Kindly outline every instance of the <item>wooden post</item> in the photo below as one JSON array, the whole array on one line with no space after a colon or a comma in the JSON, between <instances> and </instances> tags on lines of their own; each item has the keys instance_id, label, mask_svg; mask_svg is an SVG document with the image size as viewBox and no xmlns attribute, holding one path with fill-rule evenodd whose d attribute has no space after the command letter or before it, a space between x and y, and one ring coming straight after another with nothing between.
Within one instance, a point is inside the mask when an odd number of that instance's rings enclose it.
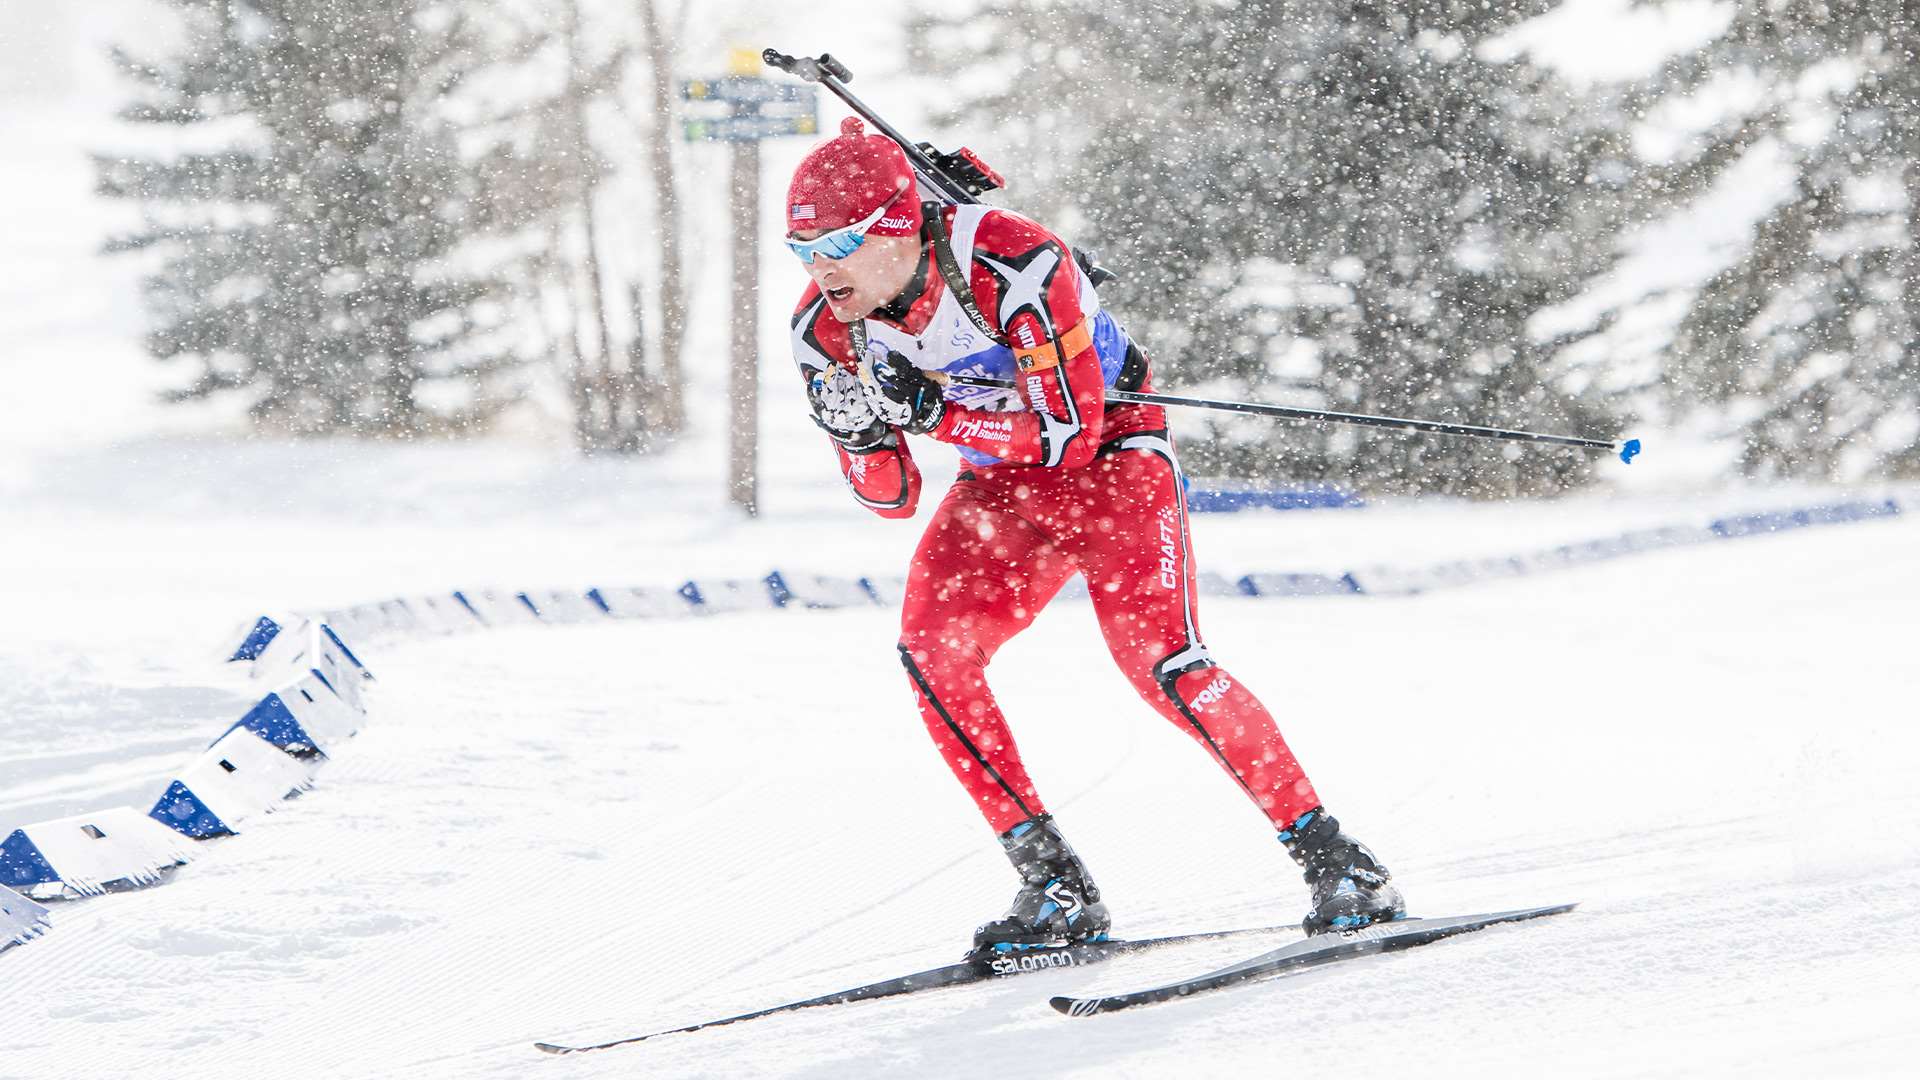
<instances>
[{"instance_id":1,"label":"wooden post","mask_svg":"<svg viewBox=\"0 0 1920 1080\"><path fill-rule=\"evenodd\" d=\"M732 142L730 204L734 241L732 253L732 354L729 381L729 456L727 477L728 501L757 517L758 308L759 196L760 181L759 140L769 137L818 134L817 99L811 87L773 83L760 77L762 66L758 50L742 48L730 52L728 75L719 78L686 80L681 90L687 101L726 106L726 112L697 114L682 120L686 140Z\"/></svg>"},{"instance_id":2,"label":"wooden post","mask_svg":"<svg viewBox=\"0 0 1920 1080\"><path fill-rule=\"evenodd\" d=\"M733 142L732 153L731 213L735 236L732 258L733 325L732 336L733 361L730 382L730 410L729 499L751 516L757 516L757 494L758 322L759 148L757 139Z\"/></svg>"}]
</instances>

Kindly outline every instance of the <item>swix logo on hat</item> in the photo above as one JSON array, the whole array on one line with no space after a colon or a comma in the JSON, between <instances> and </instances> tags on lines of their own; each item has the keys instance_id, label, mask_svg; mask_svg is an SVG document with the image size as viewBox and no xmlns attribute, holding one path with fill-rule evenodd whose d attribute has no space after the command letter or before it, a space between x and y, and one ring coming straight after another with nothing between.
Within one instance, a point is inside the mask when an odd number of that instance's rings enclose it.
<instances>
[{"instance_id":1,"label":"swix logo on hat","mask_svg":"<svg viewBox=\"0 0 1920 1080\"><path fill-rule=\"evenodd\" d=\"M921 230L923 217L910 164L901 148L886 136L865 134L863 121L851 116L841 122L841 134L814 147L796 168L788 192L788 233L806 230L832 231L864 220L885 205L887 213L867 232L885 236L913 236Z\"/></svg>"}]
</instances>

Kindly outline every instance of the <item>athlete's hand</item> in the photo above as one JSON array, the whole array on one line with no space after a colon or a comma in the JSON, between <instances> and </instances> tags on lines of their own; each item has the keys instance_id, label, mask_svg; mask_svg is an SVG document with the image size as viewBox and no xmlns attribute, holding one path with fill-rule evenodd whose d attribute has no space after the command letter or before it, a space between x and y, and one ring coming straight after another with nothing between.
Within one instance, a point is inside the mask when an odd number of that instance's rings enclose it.
<instances>
[{"instance_id":1,"label":"athlete's hand","mask_svg":"<svg viewBox=\"0 0 1920 1080\"><path fill-rule=\"evenodd\" d=\"M836 362L829 371L816 371L809 377L807 391L814 422L850 451L869 450L881 444L889 433L887 424L878 417L869 402L859 377Z\"/></svg>"},{"instance_id":2,"label":"athlete's hand","mask_svg":"<svg viewBox=\"0 0 1920 1080\"><path fill-rule=\"evenodd\" d=\"M946 406L942 387L900 353L875 349L868 351L861 360L860 381L869 404L882 421L917 435L933 431L944 415Z\"/></svg>"}]
</instances>

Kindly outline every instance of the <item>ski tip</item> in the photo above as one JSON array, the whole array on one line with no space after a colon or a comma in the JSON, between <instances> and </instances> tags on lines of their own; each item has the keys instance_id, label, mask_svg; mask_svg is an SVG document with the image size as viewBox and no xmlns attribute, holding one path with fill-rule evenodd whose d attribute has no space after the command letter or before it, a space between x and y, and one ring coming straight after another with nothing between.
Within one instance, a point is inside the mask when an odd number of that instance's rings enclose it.
<instances>
[{"instance_id":1,"label":"ski tip","mask_svg":"<svg viewBox=\"0 0 1920 1080\"><path fill-rule=\"evenodd\" d=\"M1504 922L1519 921L1526 919L1568 913L1579 907L1580 901L1565 902L1493 913L1489 916Z\"/></svg>"},{"instance_id":2,"label":"ski tip","mask_svg":"<svg viewBox=\"0 0 1920 1080\"><path fill-rule=\"evenodd\" d=\"M1091 1016L1102 1011L1109 999L1103 998L1089 998L1085 999L1057 996L1049 999L1049 1004L1057 1011L1067 1016L1078 1017Z\"/></svg>"},{"instance_id":3,"label":"ski tip","mask_svg":"<svg viewBox=\"0 0 1920 1080\"><path fill-rule=\"evenodd\" d=\"M1077 999L1064 996L1054 996L1049 999L1049 1005L1057 1011L1065 1015L1074 1015L1073 1008Z\"/></svg>"},{"instance_id":4,"label":"ski tip","mask_svg":"<svg viewBox=\"0 0 1920 1080\"><path fill-rule=\"evenodd\" d=\"M573 1048L544 1042L536 1042L534 1045L536 1049L549 1054L562 1055L574 1052Z\"/></svg>"},{"instance_id":5,"label":"ski tip","mask_svg":"<svg viewBox=\"0 0 1920 1080\"><path fill-rule=\"evenodd\" d=\"M1501 913L1500 922L1516 922L1569 913L1578 908L1580 902L1574 901L1523 909Z\"/></svg>"},{"instance_id":6,"label":"ski tip","mask_svg":"<svg viewBox=\"0 0 1920 1080\"><path fill-rule=\"evenodd\" d=\"M1641 452L1642 446L1641 439L1629 439L1619 444L1619 455L1623 463L1631 464L1633 458Z\"/></svg>"}]
</instances>

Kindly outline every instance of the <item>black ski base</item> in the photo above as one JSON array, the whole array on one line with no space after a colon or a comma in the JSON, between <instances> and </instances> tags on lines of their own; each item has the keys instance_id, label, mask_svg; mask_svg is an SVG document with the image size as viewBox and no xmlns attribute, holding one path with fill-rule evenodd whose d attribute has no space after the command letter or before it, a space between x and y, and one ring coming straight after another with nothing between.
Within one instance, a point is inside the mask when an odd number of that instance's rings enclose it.
<instances>
[{"instance_id":1,"label":"black ski base","mask_svg":"<svg viewBox=\"0 0 1920 1080\"><path fill-rule=\"evenodd\" d=\"M970 957L958 963L723 1018L590 1045L567 1045L543 1042L533 1044L540 1050L552 1054L571 1054L602 1050L636 1043L666 1035L686 1033L807 1008L851 1003L1015 976L1034 972L1086 966L1124 955L1180 943L1273 933L1298 932L1298 923L1285 925L1198 932L1130 940L1113 940Z\"/></svg>"},{"instance_id":2,"label":"black ski base","mask_svg":"<svg viewBox=\"0 0 1920 1080\"><path fill-rule=\"evenodd\" d=\"M1232 966L1159 987L1107 997L1085 998L1055 996L1048 1003L1067 1016L1083 1017L1163 1002L1365 955L1412 948L1498 924L1515 922L1568 912L1578 906L1572 903L1487 914L1440 918L1407 918L1351 931L1325 933L1270 951Z\"/></svg>"}]
</instances>

